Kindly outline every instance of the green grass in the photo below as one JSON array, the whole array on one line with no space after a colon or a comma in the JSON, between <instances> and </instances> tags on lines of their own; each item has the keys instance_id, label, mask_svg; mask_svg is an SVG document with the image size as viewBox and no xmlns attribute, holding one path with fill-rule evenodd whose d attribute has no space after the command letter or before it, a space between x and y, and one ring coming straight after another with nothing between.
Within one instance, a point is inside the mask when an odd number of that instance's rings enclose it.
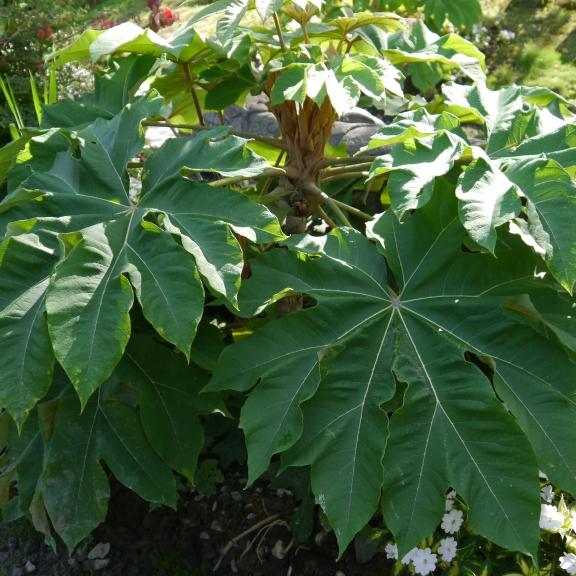
<instances>
[{"instance_id":1,"label":"green grass","mask_svg":"<svg viewBox=\"0 0 576 576\"><path fill-rule=\"evenodd\" d=\"M499 28L516 32L516 38L513 42L497 47L491 57L491 85L497 87L515 82L530 85L542 85L550 88L571 99L576 99L576 0L484 0L484 11L488 22L499 20Z\"/></svg>"}]
</instances>

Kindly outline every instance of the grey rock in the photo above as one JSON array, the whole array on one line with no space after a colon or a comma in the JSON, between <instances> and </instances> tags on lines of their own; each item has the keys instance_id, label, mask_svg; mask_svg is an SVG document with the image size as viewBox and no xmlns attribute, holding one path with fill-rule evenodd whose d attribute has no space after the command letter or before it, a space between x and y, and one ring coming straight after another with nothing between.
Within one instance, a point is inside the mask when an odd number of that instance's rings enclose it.
<instances>
[{"instance_id":1,"label":"grey rock","mask_svg":"<svg viewBox=\"0 0 576 576\"><path fill-rule=\"evenodd\" d=\"M385 125L383 121L369 112L361 108L354 108L351 110L343 114L342 115L339 120L342 122L350 124L369 124L379 126Z\"/></svg>"},{"instance_id":2,"label":"grey rock","mask_svg":"<svg viewBox=\"0 0 576 576\"><path fill-rule=\"evenodd\" d=\"M366 145L372 136L379 130L379 126L368 124L364 124L360 125L349 125L350 129L344 134L339 144L343 144L347 146L348 152L352 154L356 152L361 148Z\"/></svg>"},{"instance_id":3,"label":"grey rock","mask_svg":"<svg viewBox=\"0 0 576 576\"><path fill-rule=\"evenodd\" d=\"M110 551L110 543L98 543L90 550L87 556L88 560L102 559L107 557Z\"/></svg>"},{"instance_id":4,"label":"grey rock","mask_svg":"<svg viewBox=\"0 0 576 576\"><path fill-rule=\"evenodd\" d=\"M276 558L280 560L284 559L286 555L286 549L283 541L281 540L277 540L271 550L271 555Z\"/></svg>"},{"instance_id":5,"label":"grey rock","mask_svg":"<svg viewBox=\"0 0 576 576\"><path fill-rule=\"evenodd\" d=\"M24 567L24 569L25 573L30 574L34 573L36 570L36 565L31 562L32 561L27 561Z\"/></svg>"},{"instance_id":6,"label":"grey rock","mask_svg":"<svg viewBox=\"0 0 576 576\"><path fill-rule=\"evenodd\" d=\"M218 532L222 532L223 530L222 526L215 520L211 522L210 529L213 531Z\"/></svg>"},{"instance_id":7,"label":"grey rock","mask_svg":"<svg viewBox=\"0 0 576 576\"><path fill-rule=\"evenodd\" d=\"M315 544L319 547L321 547L327 535L327 532L323 530L320 530L314 537Z\"/></svg>"},{"instance_id":8,"label":"grey rock","mask_svg":"<svg viewBox=\"0 0 576 576\"><path fill-rule=\"evenodd\" d=\"M242 496L240 492L236 491L232 491L230 494L231 497L234 502L239 502L242 500Z\"/></svg>"},{"instance_id":9,"label":"grey rock","mask_svg":"<svg viewBox=\"0 0 576 576\"><path fill-rule=\"evenodd\" d=\"M210 535L208 532L204 531L202 531L199 535L200 539L204 540L208 540L210 539Z\"/></svg>"}]
</instances>

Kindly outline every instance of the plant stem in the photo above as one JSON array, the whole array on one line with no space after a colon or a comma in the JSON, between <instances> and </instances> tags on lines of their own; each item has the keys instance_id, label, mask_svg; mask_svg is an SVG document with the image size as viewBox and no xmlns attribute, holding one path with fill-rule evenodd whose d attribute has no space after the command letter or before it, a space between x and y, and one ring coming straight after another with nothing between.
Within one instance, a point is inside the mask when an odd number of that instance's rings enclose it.
<instances>
[{"instance_id":1,"label":"plant stem","mask_svg":"<svg viewBox=\"0 0 576 576\"><path fill-rule=\"evenodd\" d=\"M259 175L254 175L246 176L242 175L223 178L215 181L209 182L209 185L213 187L223 187L241 182L246 180L258 178L264 176L278 176L285 175L284 170L277 168L271 168ZM182 174L186 175L192 173L196 173L199 171L191 171L187 172L185 167Z\"/></svg>"},{"instance_id":2,"label":"plant stem","mask_svg":"<svg viewBox=\"0 0 576 576\"><path fill-rule=\"evenodd\" d=\"M311 194L316 197L319 201L327 204L333 211L342 225L350 227L351 225L348 219L337 203L329 196L323 191L319 187L312 183L308 183L303 186L305 191Z\"/></svg>"},{"instance_id":3,"label":"plant stem","mask_svg":"<svg viewBox=\"0 0 576 576\"><path fill-rule=\"evenodd\" d=\"M293 192L293 190L285 188L281 188L266 195L259 200L259 202L266 205L291 195Z\"/></svg>"},{"instance_id":4,"label":"plant stem","mask_svg":"<svg viewBox=\"0 0 576 576\"><path fill-rule=\"evenodd\" d=\"M213 126L186 124L175 124L165 120L163 121L143 121L141 125L146 126L168 127L178 129L197 131L213 129L215 127ZM257 140L271 145L282 150L286 150L285 144L279 138L266 137L251 133L230 129L230 134L244 138Z\"/></svg>"},{"instance_id":5,"label":"plant stem","mask_svg":"<svg viewBox=\"0 0 576 576\"><path fill-rule=\"evenodd\" d=\"M318 207L318 211L323 220L332 228L337 228L336 224L330 217L322 208L323 207Z\"/></svg>"},{"instance_id":6,"label":"plant stem","mask_svg":"<svg viewBox=\"0 0 576 576\"><path fill-rule=\"evenodd\" d=\"M282 31L280 22L278 16L276 12L273 12L273 18L277 34L278 34L281 49L283 53L284 53L288 52L284 39Z\"/></svg>"},{"instance_id":7,"label":"plant stem","mask_svg":"<svg viewBox=\"0 0 576 576\"><path fill-rule=\"evenodd\" d=\"M368 221L372 220L373 216L356 208L345 203L337 200L331 197L332 202L339 207L353 215L354 215L361 219Z\"/></svg>"},{"instance_id":8,"label":"plant stem","mask_svg":"<svg viewBox=\"0 0 576 576\"><path fill-rule=\"evenodd\" d=\"M327 182L340 179L347 178L363 178L368 177L370 173L367 171L348 171L340 173L334 175L330 175L326 177L322 178L322 182Z\"/></svg>"},{"instance_id":9,"label":"plant stem","mask_svg":"<svg viewBox=\"0 0 576 576\"><path fill-rule=\"evenodd\" d=\"M356 164L334 168L327 168L322 171L322 174L328 176L332 176L340 174L347 174L350 170L357 171L361 171L370 169L372 165L372 161L368 162L360 162Z\"/></svg>"},{"instance_id":10,"label":"plant stem","mask_svg":"<svg viewBox=\"0 0 576 576\"><path fill-rule=\"evenodd\" d=\"M200 125L205 126L202 109L200 103L194 84L190 68L190 64L187 62L183 64L183 66L185 75L188 82L195 109L199 120Z\"/></svg>"},{"instance_id":11,"label":"plant stem","mask_svg":"<svg viewBox=\"0 0 576 576\"><path fill-rule=\"evenodd\" d=\"M307 29L306 24L306 22L301 22L301 28L303 32L304 40L304 41L306 44L310 44L310 40Z\"/></svg>"},{"instance_id":12,"label":"plant stem","mask_svg":"<svg viewBox=\"0 0 576 576\"><path fill-rule=\"evenodd\" d=\"M272 176L268 176L263 186L260 194L260 198L263 198L268 192L273 178ZM279 167L283 159L285 154L285 150L282 150L279 154L274 166Z\"/></svg>"},{"instance_id":13,"label":"plant stem","mask_svg":"<svg viewBox=\"0 0 576 576\"><path fill-rule=\"evenodd\" d=\"M367 155L361 156L347 157L331 158L327 158L322 162L322 166L324 167L342 165L349 165L363 163L373 162L376 157L371 156Z\"/></svg>"},{"instance_id":14,"label":"plant stem","mask_svg":"<svg viewBox=\"0 0 576 576\"><path fill-rule=\"evenodd\" d=\"M343 226L351 227L351 223L349 221L347 217L344 213L332 198L327 195L323 193L324 194L323 198L326 203L333 211Z\"/></svg>"}]
</instances>

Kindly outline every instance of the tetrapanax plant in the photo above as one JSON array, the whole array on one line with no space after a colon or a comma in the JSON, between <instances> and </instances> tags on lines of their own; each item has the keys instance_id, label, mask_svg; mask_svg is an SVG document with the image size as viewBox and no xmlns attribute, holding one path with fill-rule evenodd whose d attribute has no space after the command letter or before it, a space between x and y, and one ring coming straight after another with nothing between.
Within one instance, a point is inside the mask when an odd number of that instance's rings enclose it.
<instances>
[{"instance_id":1,"label":"tetrapanax plant","mask_svg":"<svg viewBox=\"0 0 576 576\"><path fill-rule=\"evenodd\" d=\"M27 514L49 538L56 532L71 549L105 518L109 488L102 461L118 479L151 501L176 505L173 471L192 479L203 442L202 419L214 410L226 414L227 391L235 390L244 401L239 424L245 433L250 484L278 458L281 468L309 466L312 491L335 532L342 551L380 508L402 557L442 522L446 492L453 487L467 505L470 528L504 547L536 556L539 537L539 469L566 492L576 493L575 359L576 205L576 140L570 103L546 89L513 86L496 92L486 88L483 55L455 34L435 36L419 21L411 25L394 14L335 10L322 19L321 2L256 1L257 19L244 17L254 5L242 0L214 2L168 40L130 23L104 31L88 30L68 48L52 55L53 65L89 58L100 65L93 95L44 107L40 129L21 129L18 139L0 151L0 171L8 190L0 205L0 331L4 353L0 362L1 444L6 518ZM239 132L230 126L209 127L207 111L221 112L232 103L243 104L249 94L264 94L280 128L280 137ZM359 153L351 156L327 145L336 119L356 106L383 108L387 121ZM142 148L146 126L168 126L176 136L154 152ZM435 91L431 99L402 99L407 77ZM462 82L444 82L456 70Z\"/></svg>"}]
</instances>

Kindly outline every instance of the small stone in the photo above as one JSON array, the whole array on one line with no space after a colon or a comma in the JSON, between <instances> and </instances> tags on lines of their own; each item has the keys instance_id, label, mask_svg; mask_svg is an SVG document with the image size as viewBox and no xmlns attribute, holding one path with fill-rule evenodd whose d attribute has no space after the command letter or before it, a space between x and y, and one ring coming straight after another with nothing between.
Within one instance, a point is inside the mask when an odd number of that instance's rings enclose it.
<instances>
[{"instance_id":1,"label":"small stone","mask_svg":"<svg viewBox=\"0 0 576 576\"><path fill-rule=\"evenodd\" d=\"M209 540L210 538L210 534L206 531L202 531L199 535L200 539L205 540Z\"/></svg>"},{"instance_id":2,"label":"small stone","mask_svg":"<svg viewBox=\"0 0 576 576\"><path fill-rule=\"evenodd\" d=\"M234 502L240 502L242 499L240 492L236 491L232 491L230 494L231 497Z\"/></svg>"},{"instance_id":3,"label":"small stone","mask_svg":"<svg viewBox=\"0 0 576 576\"><path fill-rule=\"evenodd\" d=\"M102 559L106 558L110 551L110 543L98 543L90 550L87 556L88 560Z\"/></svg>"},{"instance_id":4,"label":"small stone","mask_svg":"<svg viewBox=\"0 0 576 576\"><path fill-rule=\"evenodd\" d=\"M328 533L322 530L315 535L314 539L315 543L318 547L322 546L322 545L327 534Z\"/></svg>"},{"instance_id":5,"label":"small stone","mask_svg":"<svg viewBox=\"0 0 576 576\"><path fill-rule=\"evenodd\" d=\"M72 568L76 568L78 564L77 560L73 558L69 558L67 562L70 567Z\"/></svg>"},{"instance_id":6,"label":"small stone","mask_svg":"<svg viewBox=\"0 0 576 576\"><path fill-rule=\"evenodd\" d=\"M17 567L12 569L10 576L23 576L24 574L24 570L21 568Z\"/></svg>"},{"instance_id":7,"label":"small stone","mask_svg":"<svg viewBox=\"0 0 576 576\"><path fill-rule=\"evenodd\" d=\"M212 509L211 507L212 512L216 511L216 510L218 506L218 502L216 500L213 502Z\"/></svg>"},{"instance_id":8,"label":"small stone","mask_svg":"<svg viewBox=\"0 0 576 576\"><path fill-rule=\"evenodd\" d=\"M291 496L294 494L290 490L282 488L278 488L276 491L277 496L281 498L282 497L287 496Z\"/></svg>"},{"instance_id":9,"label":"small stone","mask_svg":"<svg viewBox=\"0 0 576 576\"><path fill-rule=\"evenodd\" d=\"M223 530L223 529L219 523L217 523L219 522L215 520L211 522L210 528L211 530L217 532L222 532Z\"/></svg>"},{"instance_id":10,"label":"small stone","mask_svg":"<svg viewBox=\"0 0 576 576\"><path fill-rule=\"evenodd\" d=\"M24 567L24 569L25 573L30 574L35 572L36 570L36 566L31 561L27 561Z\"/></svg>"},{"instance_id":11,"label":"small stone","mask_svg":"<svg viewBox=\"0 0 576 576\"><path fill-rule=\"evenodd\" d=\"M337 571L335 574L335 576L346 576L344 572L340 571Z\"/></svg>"},{"instance_id":12,"label":"small stone","mask_svg":"<svg viewBox=\"0 0 576 576\"><path fill-rule=\"evenodd\" d=\"M93 570L97 571L105 568L109 565L110 561L108 558L97 558L93 560L92 561L92 566Z\"/></svg>"},{"instance_id":13,"label":"small stone","mask_svg":"<svg viewBox=\"0 0 576 576\"><path fill-rule=\"evenodd\" d=\"M284 560L286 553L283 540L277 540L273 547L272 546L271 552L272 556L280 560Z\"/></svg>"},{"instance_id":14,"label":"small stone","mask_svg":"<svg viewBox=\"0 0 576 576\"><path fill-rule=\"evenodd\" d=\"M199 502L203 500L204 498L204 496L200 494L199 494L195 496L194 499L195 502Z\"/></svg>"},{"instance_id":15,"label":"small stone","mask_svg":"<svg viewBox=\"0 0 576 576\"><path fill-rule=\"evenodd\" d=\"M262 493L262 489L261 487L257 487L255 490L255 491L257 494L261 494Z\"/></svg>"},{"instance_id":16,"label":"small stone","mask_svg":"<svg viewBox=\"0 0 576 576\"><path fill-rule=\"evenodd\" d=\"M233 558L230 563L230 568L233 573L238 573L238 569L237 567L236 562Z\"/></svg>"},{"instance_id":17,"label":"small stone","mask_svg":"<svg viewBox=\"0 0 576 576\"><path fill-rule=\"evenodd\" d=\"M247 514L246 518L248 521L252 520L256 518L256 514L252 512L251 512Z\"/></svg>"}]
</instances>

